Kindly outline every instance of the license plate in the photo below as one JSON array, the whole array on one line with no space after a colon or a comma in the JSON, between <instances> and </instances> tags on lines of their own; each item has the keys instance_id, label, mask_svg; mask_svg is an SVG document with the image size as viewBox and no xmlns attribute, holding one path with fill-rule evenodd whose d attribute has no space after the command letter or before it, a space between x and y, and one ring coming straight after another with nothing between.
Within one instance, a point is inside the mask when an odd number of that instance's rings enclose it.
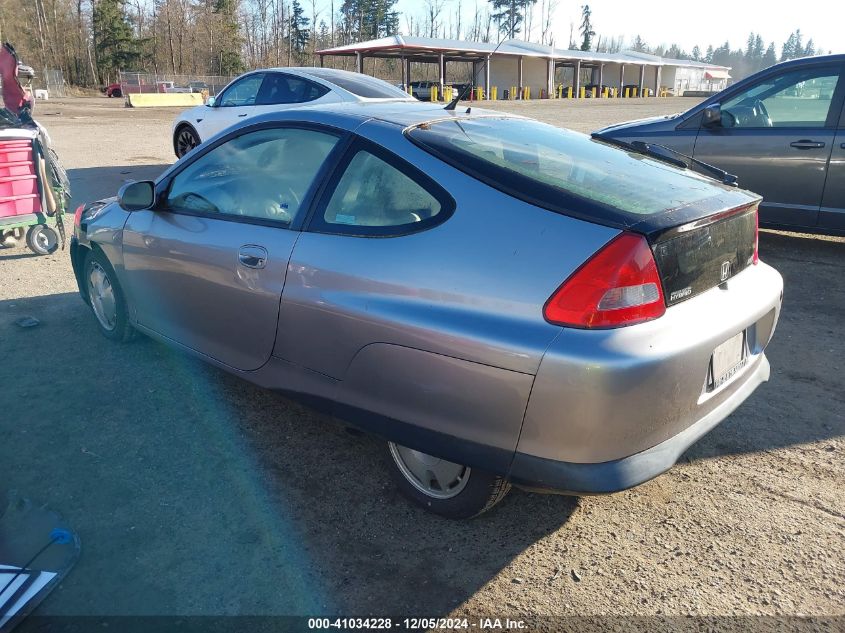
<instances>
[{"instance_id":1,"label":"license plate","mask_svg":"<svg viewBox=\"0 0 845 633\"><path fill-rule=\"evenodd\" d=\"M712 378L711 389L715 389L731 379L744 365L746 361L745 346L745 333L741 332L722 344L721 344L714 350L711 363L711 374Z\"/></svg>"}]
</instances>

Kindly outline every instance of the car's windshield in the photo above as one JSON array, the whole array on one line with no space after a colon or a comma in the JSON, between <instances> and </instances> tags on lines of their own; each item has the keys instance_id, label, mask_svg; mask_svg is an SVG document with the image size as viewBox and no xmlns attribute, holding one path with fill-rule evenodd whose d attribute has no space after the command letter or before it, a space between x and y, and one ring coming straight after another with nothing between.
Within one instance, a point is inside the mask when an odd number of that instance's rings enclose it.
<instances>
[{"instance_id":1,"label":"car's windshield","mask_svg":"<svg viewBox=\"0 0 845 633\"><path fill-rule=\"evenodd\" d=\"M696 203L720 193L713 182L669 165L612 147L581 134L526 119L484 117L474 119L450 120L417 126L408 132L408 136L419 145L474 176L508 193L554 209L567 210L567 206L577 205L579 199L614 208L626 214L647 215Z\"/></svg>"}]
</instances>

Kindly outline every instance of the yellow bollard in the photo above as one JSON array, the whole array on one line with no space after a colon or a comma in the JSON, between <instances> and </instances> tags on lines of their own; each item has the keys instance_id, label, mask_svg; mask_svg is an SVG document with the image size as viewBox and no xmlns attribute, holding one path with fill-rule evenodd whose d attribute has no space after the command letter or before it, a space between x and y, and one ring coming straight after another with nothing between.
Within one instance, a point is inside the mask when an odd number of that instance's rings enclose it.
<instances>
[{"instance_id":1,"label":"yellow bollard","mask_svg":"<svg viewBox=\"0 0 845 633\"><path fill-rule=\"evenodd\" d=\"M608 87L604 87L602 91L602 98L606 98L605 99L609 97L609 89Z\"/></svg>"},{"instance_id":2,"label":"yellow bollard","mask_svg":"<svg viewBox=\"0 0 845 633\"><path fill-rule=\"evenodd\" d=\"M584 86L581 86L579 90L579 98L583 99L584 98L585 98L586 93L585 88Z\"/></svg>"},{"instance_id":3,"label":"yellow bollard","mask_svg":"<svg viewBox=\"0 0 845 633\"><path fill-rule=\"evenodd\" d=\"M430 100L431 102L435 102L439 101L438 96L438 87L433 85L432 85L430 89Z\"/></svg>"},{"instance_id":4,"label":"yellow bollard","mask_svg":"<svg viewBox=\"0 0 845 633\"><path fill-rule=\"evenodd\" d=\"M629 98L629 94L630 88L626 87L625 89L624 87L624 98Z\"/></svg>"},{"instance_id":5,"label":"yellow bollard","mask_svg":"<svg viewBox=\"0 0 845 633\"><path fill-rule=\"evenodd\" d=\"M480 101L484 99L484 95L483 88L481 87L476 87L476 100Z\"/></svg>"},{"instance_id":6,"label":"yellow bollard","mask_svg":"<svg viewBox=\"0 0 845 633\"><path fill-rule=\"evenodd\" d=\"M515 86L511 86L508 95L509 100L516 100L517 98L517 87Z\"/></svg>"},{"instance_id":7,"label":"yellow bollard","mask_svg":"<svg viewBox=\"0 0 845 633\"><path fill-rule=\"evenodd\" d=\"M497 96L498 88L497 86L492 86L490 92L490 100L495 101L497 100Z\"/></svg>"},{"instance_id":8,"label":"yellow bollard","mask_svg":"<svg viewBox=\"0 0 845 633\"><path fill-rule=\"evenodd\" d=\"M573 87L571 86L570 85L567 89L567 97L568 99L572 99L573 97Z\"/></svg>"},{"instance_id":9,"label":"yellow bollard","mask_svg":"<svg viewBox=\"0 0 845 633\"><path fill-rule=\"evenodd\" d=\"M595 87L594 86L591 90L591 96L592 98L596 98L597 96L597 88Z\"/></svg>"}]
</instances>

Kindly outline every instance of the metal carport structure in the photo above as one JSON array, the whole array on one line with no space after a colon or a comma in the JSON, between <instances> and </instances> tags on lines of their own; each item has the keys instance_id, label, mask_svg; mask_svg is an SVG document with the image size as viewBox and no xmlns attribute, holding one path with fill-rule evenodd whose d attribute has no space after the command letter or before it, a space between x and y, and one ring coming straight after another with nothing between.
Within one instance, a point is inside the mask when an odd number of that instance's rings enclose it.
<instances>
[{"instance_id":1,"label":"metal carport structure","mask_svg":"<svg viewBox=\"0 0 845 633\"><path fill-rule=\"evenodd\" d=\"M609 53L561 49L519 40L505 40L499 44L491 42L477 42L396 35L375 40L324 49L316 52L323 66L326 57L355 57L357 72L363 72L365 58L401 59L402 83L407 87L411 82L411 62L437 64L440 94L447 83L447 63L452 62L468 62L473 64L473 77L478 79L480 70L478 64L483 64L482 85L487 96L494 82L519 88L519 95L523 94L523 87L539 85L547 96L554 96L556 69L571 68L573 73L573 96L579 96L583 71L590 69L592 85L613 85L621 90L624 85L635 86L640 96L646 87L654 96L659 95L662 81L677 68L698 68L707 69L727 78L729 68L698 62L664 58L632 51Z\"/></svg>"}]
</instances>

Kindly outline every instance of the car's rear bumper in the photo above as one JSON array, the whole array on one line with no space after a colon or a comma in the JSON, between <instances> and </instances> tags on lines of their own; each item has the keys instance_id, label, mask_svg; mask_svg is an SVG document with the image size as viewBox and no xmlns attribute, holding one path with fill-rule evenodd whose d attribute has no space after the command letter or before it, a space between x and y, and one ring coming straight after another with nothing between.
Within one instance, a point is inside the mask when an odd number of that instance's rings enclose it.
<instances>
[{"instance_id":1,"label":"car's rear bumper","mask_svg":"<svg viewBox=\"0 0 845 633\"><path fill-rule=\"evenodd\" d=\"M668 309L662 318L630 327L607 330L564 329L544 355L532 389L509 477L523 485L581 493L604 493L627 488L647 480L669 468L688 447L736 409L770 374L764 351L773 334L779 316L783 286L780 274L764 263L747 269L721 286ZM744 360L716 381L711 373L711 359L716 348L743 332Z\"/></svg>"},{"instance_id":2,"label":"car's rear bumper","mask_svg":"<svg viewBox=\"0 0 845 633\"><path fill-rule=\"evenodd\" d=\"M600 463L574 463L539 457L517 452L511 466L509 478L513 483L533 489L551 491L558 493L583 495L611 493L630 488L650 480L671 468L686 450L733 412L761 383L769 380L770 366L764 354L760 354L741 385L732 395L691 426L658 445L627 457Z\"/></svg>"}]
</instances>

